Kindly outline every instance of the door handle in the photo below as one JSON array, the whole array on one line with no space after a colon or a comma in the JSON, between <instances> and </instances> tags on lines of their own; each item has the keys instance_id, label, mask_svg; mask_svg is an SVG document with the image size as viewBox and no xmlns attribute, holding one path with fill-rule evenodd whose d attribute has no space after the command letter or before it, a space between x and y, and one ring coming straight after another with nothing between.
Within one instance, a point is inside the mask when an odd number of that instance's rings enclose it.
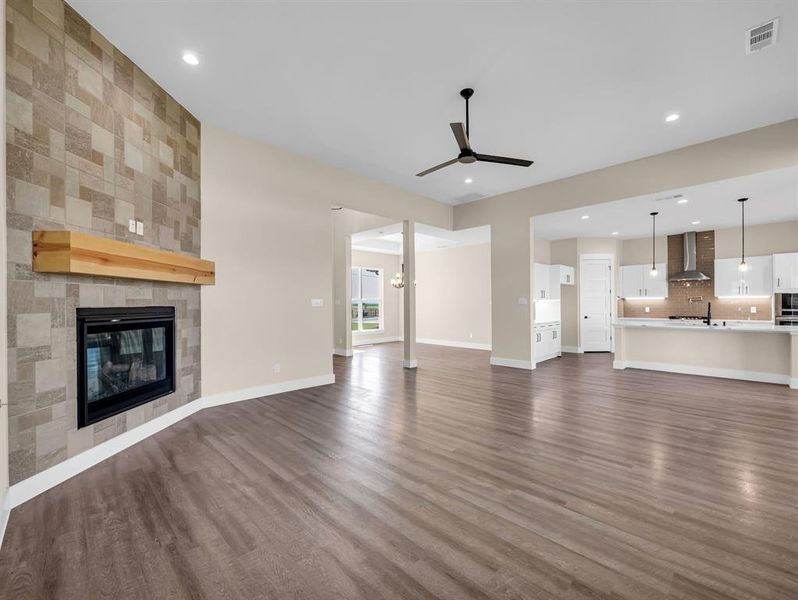
<instances>
[{"instance_id":1,"label":"door handle","mask_svg":"<svg viewBox=\"0 0 798 600\"><path fill-rule=\"evenodd\" d=\"M584 319L588 319L589 318L586 314L584 317Z\"/></svg>"}]
</instances>

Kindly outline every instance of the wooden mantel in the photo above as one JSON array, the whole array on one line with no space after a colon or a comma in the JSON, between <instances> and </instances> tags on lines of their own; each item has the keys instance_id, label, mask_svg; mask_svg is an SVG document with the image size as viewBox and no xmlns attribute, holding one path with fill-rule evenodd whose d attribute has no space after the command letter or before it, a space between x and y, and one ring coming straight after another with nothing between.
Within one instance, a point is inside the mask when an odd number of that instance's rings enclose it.
<instances>
[{"instance_id":1,"label":"wooden mantel","mask_svg":"<svg viewBox=\"0 0 798 600\"><path fill-rule=\"evenodd\" d=\"M41 273L67 273L195 284L211 285L215 283L215 266L214 262L176 253L109 239L76 231L56 230L54 231L32 231L33 251L33 271Z\"/></svg>"}]
</instances>

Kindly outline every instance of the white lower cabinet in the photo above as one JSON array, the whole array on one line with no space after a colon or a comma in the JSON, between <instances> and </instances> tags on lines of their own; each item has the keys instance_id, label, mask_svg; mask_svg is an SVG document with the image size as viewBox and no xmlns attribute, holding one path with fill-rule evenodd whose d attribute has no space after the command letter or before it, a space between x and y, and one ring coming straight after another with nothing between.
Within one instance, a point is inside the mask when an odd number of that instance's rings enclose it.
<instances>
[{"instance_id":1,"label":"white lower cabinet","mask_svg":"<svg viewBox=\"0 0 798 600\"><path fill-rule=\"evenodd\" d=\"M560 323L547 323L534 326L533 335L533 342L535 361L540 362L556 357L561 356L561 327Z\"/></svg>"}]
</instances>

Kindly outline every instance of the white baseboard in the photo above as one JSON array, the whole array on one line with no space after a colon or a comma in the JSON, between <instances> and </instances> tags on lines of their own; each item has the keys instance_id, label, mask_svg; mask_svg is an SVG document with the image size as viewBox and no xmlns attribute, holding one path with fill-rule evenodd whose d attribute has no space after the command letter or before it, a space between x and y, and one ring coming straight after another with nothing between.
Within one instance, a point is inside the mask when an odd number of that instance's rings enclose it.
<instances>
[{"instance_id":1,"label":"white baseboard","mask_svg":"<svg viewBox=\"0 0 798 600\"><path fill-rule=\"evenodd\" d=\"M798 378L791 378L789 386L791 389L795 389L798 390Z\"/></svg>"},{"instance_id":2,"label":"white baseboard","mask_svg":"<svg viewBox=\"0 0 798 600\"><path fill-rule=\"evenodd\" d=\"M559 353L552 353L535 357L535 359L536 363L540 363L551 359L560 357L561 353L557 352Z\"/></svg>"},{"instance_id":3,"label":"white baseboard","mask_svg":"<svg viewBox=\"0 0 798 600\"><path fill-rule=\"evenodd\" d=\"M338 348L334 348L333 351L333 355L335 355L345 357L349 357L353 356L353 351L351 350L342 349Z\"/></svg>"},{"instance_id":4,"label":"white baseboard","mask_svg":"<svg viewBox=\"0 0 798 600\"><path fill-rule=\"evenodd\" d=\"M361 337L357 337L353 336L352 343L352 347L358 346L403 341L403 336L378 336L370 337L369 334L365 334Z\"/></svg>"},{"instance_id":5,"label":"white baseboard","mask_svg":"<svg viewBox=\"0 0 798 600\"><path fill-rule=\"evenodd\" d=\"M583 353L582 349L576 346L562 346L561 350L565 353Z\"/></svg>"},{"instance_id":6,"label":"white baseboard","mask_svg":"<svg viewBox=\"0 0 798 600\"><path fill-rule=\"evenodd\" d=\"M203 409L235 402L334 383L336 378L332 374L293 380L204 396L119 435L11 486L8 491L5 505L9 509L16 507L47 490L181 420Z\"/></svg>"},{"instance_id":7,"label":"white baseboard","mask_svg":"<svg viewBox=\"0 0 798 600\"><path fill-rule=\"evenodd\" d=\"M435 345L460 348L491 351L491 344L478 343L436 339L424 338L417 338L417 343Z\"/></svg>"},{"instance_id":8,"label":"white baseboard","mask_svg":"<svg viewBox=\"0 0 798 600\"><path fill-rule=\"evenodd\" d=\"M535 363L531 361L527 361L514 359L510 359L491 356L490 360L490 364L496 366L501 366L521 369L530 370L535 370Z\"/></svg>"},{"instance_id":9,"label":"white baseboard","mask_svg":"<svg viewBox=\"0 0 798 600\"><path fill-rule=\"evenodd\" d=\"M10 515L9 495L7 490L0 500L0 548L1 548Z\"/></svg>"},{"instance_id":10,"label":"white baseboard","mask_svg":"<svg viewBox=\"0 0 798 600\"><path fill-rule=\"evenodd\" d=\"M403 360L403 368L411 369L415 369L418 365L418 361L415 359L411 360Z\"/></svg>"},{"instance_id":11,"label":"white baseboard","mask_svg":"<svg viewBox=\"0 0 798 600\"><path fill-rule=\"evenodd\" d=\"M618 369L631 368L675 373L759 382L788 385L792 384L790 376L785 374L772 373L708 367L641 361L629 360L625 361L614 361L613 367Z\"/></svg>"}]
</instances>

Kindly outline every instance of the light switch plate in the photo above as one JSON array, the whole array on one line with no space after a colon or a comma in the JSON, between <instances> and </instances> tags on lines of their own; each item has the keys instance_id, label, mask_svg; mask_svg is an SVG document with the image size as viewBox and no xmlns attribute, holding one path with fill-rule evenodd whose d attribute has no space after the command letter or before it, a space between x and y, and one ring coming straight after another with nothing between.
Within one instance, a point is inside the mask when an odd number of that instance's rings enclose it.
<instances>
[{"instance_id":1,"label":"light switch plate","mask_svg":"<svg viewBox=\"0 0 798 600\"><path fill-rule=\"evenodd\" d=\"M314 307L323 307L324 304L323 299L311 299L311 306Z\"/></svg>"},{"instance_id":2,"label":"light switch plate","mask_svg":"<svg viewBox=\"0 0 798 600\"><path fill-rule=\"evenodd\" d=\"M752 314L756 314L757 312L757 307L755 306L751 306L750 309L750 313Z\"/></svg>"},{"instance_id":3,"label":"light switch plate","mask_svg":"<svg viewBox=\"0 0 798 600\"><path fill-rule=\"evenodd\" d=\"M136 221L136 234L142 236L144 235L144 223L140 221Z\"/></svg>"},{"instance_id":4,"label":"light switch plate","mask_svg":"<svg viewBox=\"0 0 798 600\"><path fill-rule=\"evenodd\" d=\"M650 313L650 307L648 306L645 307L645 312L648 313Z\"/></svg>"},{"instance_id":5,"label":"light switch plate","mask_svg":"<svg viewBox=\"0 0 798 600\"><path fill-rule=\"evenodd\" d=\"M528 298L524 297L519 297L518 300L518 304L521 305L528 305Z\"/></svg>"},{"instance_id":6,"label":"light switch plate","mask_svg":"<svg viewBox=\"0 0 798 600\"><path fill-rule=\"evenodd\" d=\"M128 228L130 233L134 233L135 235L136 231L137 225L135 220L133 219L129 219Z\"/></svg>"}]
</instances>

